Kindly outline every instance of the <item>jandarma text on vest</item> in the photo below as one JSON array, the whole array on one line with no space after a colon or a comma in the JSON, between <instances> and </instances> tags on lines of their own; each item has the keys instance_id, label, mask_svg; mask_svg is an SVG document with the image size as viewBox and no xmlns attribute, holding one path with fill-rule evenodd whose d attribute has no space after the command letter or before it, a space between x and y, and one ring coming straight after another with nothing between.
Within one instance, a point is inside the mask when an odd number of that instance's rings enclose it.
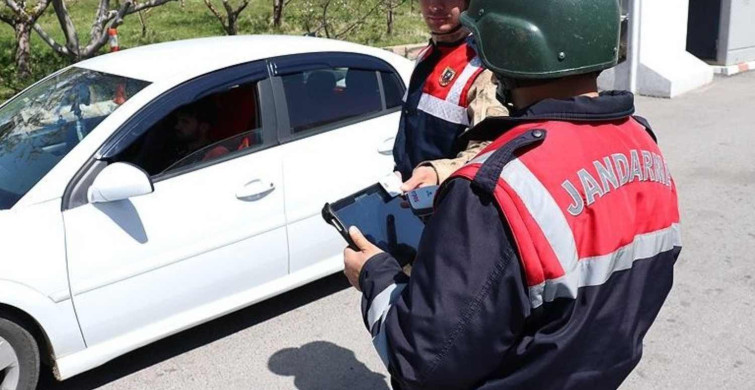
<instances>
[{"instance_id":1,"label":"jandarma text on vest","mask_svg":"<svg viewBox=\"0 0 755 390\"><path fill-rule=\"evenodd\" d=\"M593 165L597 173L598 180L585 168L579 170L577 174L584 194L584 199L575 185L568 179L563 182L562 186L568 193L572 199L572 203L568 206L568 212L574 216L581 214L586 206L592 205L596 200L612 190L636 181L650 181L660 183L671 188L671 178L666 161L659 155L649 151L631 149L629 155L629 159L625 153L615 153L600 160L593 161Z\"/></svg>"}]
</instances>

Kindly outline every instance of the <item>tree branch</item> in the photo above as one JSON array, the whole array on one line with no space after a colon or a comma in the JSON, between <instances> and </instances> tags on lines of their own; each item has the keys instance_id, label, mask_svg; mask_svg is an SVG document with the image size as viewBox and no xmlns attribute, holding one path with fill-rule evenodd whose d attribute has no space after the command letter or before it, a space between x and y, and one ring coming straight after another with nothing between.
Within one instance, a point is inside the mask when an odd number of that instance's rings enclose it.
<instances>
[{"instance_id":1,"label":"tree branch","mask_svg":"<svg viewBox=\"0 0 755 390\"><path fill-rule=\"evenodd\" d=\"M75 56L78 56L79 52L79 42L75 27L66 8L63 0L53 0L53 6L66 40L66 46L71 53Z\"/></svg>"},{"instance_id":2,"label":"tree branch","mask_svg":"<svg viewBox=\"0 0 755 390\"><path fill-rule=\"evenodd\" d=\"M229 3L228 0L222 0L223 7L224 7L227 14L228 15L230 16L234 14L234 11L232 7Z\"/></svg>"},{"instance_id":3,"label":"tree branch","mask_svg":"<svg viewBox=\"0 0 755 390\"><path fill-rule=\"evenodd\" d=\"M113 10L109 11L106 18L103 21L97 35L91 36L90 44L80 53L80 57L87 58L91 57L107 43L109 37L107 31L111 28L115 28L121 25L124 21L125 16L150 8L156 7L175 0L152 0L136 5L134 0L126 0L117 11Z\"/></svg>"},{"instance_id":4,"label":"tree branch","mask_svg":"<svg viewBox=\"0 0 755 390\"><path fill-rule=\"evenodd\" d=\"M8 17L2 14L0 14L0 21L1 21L12 26L16 25L15 24L15 20Z\"/></svg>"},{"instance_id":5,"label":"tree branch","mask_svg":"<svg viewBox=\"0 0 755 390\"><path fill-rule=\"evenodd\" d=\"M342 31L333 36L334 38L339 39L348 33L361 24L371 15L379 9L381 5L381 0L378 0L373 8L371 9L360 18Z\"/></svg>"},{"instance_id":6,"label":"tree branch","mask_svg":"<svg viewBox=\"0 0 755 390\"><path fill-rule=\"evenodd\" d=\"M103 33L96 37L92 37L89 45L80 52L80 57L84 58L88 58L93 56L97 51L107 43L109 37L107 33ZM104 25L103 31L106 31L112 28L116 27L122 23L123 19L118 17L113 17Z\"/></svg>"},{"instance_id":7,"label":"tree branch","mask_svg":"<svg viewBox=\"0 0 755 390\"><path fill-rule=\"evenodd\" d=\"M211 12L220 22L224 29L226 29L226 24L225 17L222 15L220 13L214 6L211 2L210 0L204 0L204 2Z\"/></svg>"},{"instance_id":8,"label":"tree branch","mask_svg":"<svg viewBox=\"0 0 755 390\"><path fill-rule=\"evenodd\" d=\"M176 1L178 0L150 0L150 1L136 5L128 10L125 15L129 15L146 9L155 7L160 6L169 2ZM130 3L133 0L129 0Z\"/></svg>"},{"instance_id":9,"label":"tree branch","mask_svg":"<svg viewBox=\"0 0 755 390\"><path fill-rule=\"evenodd\" d=\"M143 39L146 35L147 33L147 28L145 15L143 15L149 11L144 11L146 12L138 12L138 15L140 23L142 27L142 37Z\"/></svg>"},{"instance_id":10,"label":"tree branch","mask_svg":"<svg viewBox=\"0 0 755 390\"><path fill-rule=\"evenodd\" d=\"M107 28L104 28L103 31L107 31L107 29L116 27L123 23L123 18L128 15L130 10L134 8L134 0L126 0L120 8L120 9L114 12L110 12L110 18L106 19L106 24ZM102 34L105 38L105 42L107 39L107 34ZM94 37L91 38L94 39Z\"/></svg>"},{"instance_id":11,"label":"tree branch","mask_svg":"<svg viewBox=\"0 0 755 390\"><path fill-rule=\"evenodd\" d=\"M204 0L205 5L209 8L212 14L217 18L228 35L235 35L237 31L236 28L236 23L240 14L249 4L249 0L244 0L238 8L234 10L234 8L228 0L221 0L225 11L225 15L222 15L218 9L212 4L211 0Z\"/></svg>"},{"instance_id":12,"label":"tree branch","mask_svg":"<svg viewBox=\"0 0 755 390\"><path fill-rule=\"evenodd\" d=\"M49 5L50 4L50 0L39 0L37 6L33 9L32 14L32 22L36 23L37 19L42 15Z\"/></svg>"},{"instance_id":13,"label":"tree branch","mask_svg":"<svg viewBox=\"0 0 755 390\"><path fill-rule=\"evenodd\" d=\"M55 51L60 54L65 56L72 57L72 53L66 47L59 44L42 29L41 26L35 23L33 28L37 33L40 37L42 39Z\"/></svg>"},{"instance_id":14,"label":"tree branch","mask_svg":"<svg viewBox=\"0 0 755 390\"><path fill-rule=\"evenodd\" d=\"M94 55L107 41L109 37L106 32L111 28L114 28L123 23L123 18L133 6L133 0L126 0L118 11L112 11L108 13L108 16L101 28L98 35L94 35L90 37L90 43L80 53L80 57L88 58Z\"/></svg>"},{"instance_id":15,"label":"tree branch","mask_svg":"<svg viewBox=\"0 0 755 390\"><path fill-rule=\"evenodd\" d=\"M324 5L323 9L322 18L322 26L324 29L326 36L326 38L330 38L330 32L329 34L327 15L328 9L331 3L331 0L327 0Z\"/></svg>"},{"instance_id":16,"label":"tree branch","mask_svg":"<svg viewBox=\"0 0 755 390\"><path fill-rule=\"evenodd\" d=\"M387 7L390 9L397 9L399 8L406 3L407 0L401 0L397 2L394 3L392 0L389 0L388 3Z\"/></svg>"},{"instance_id":17,"label":"tree branch","mask_svg":"<svg viewBox=\"0 0 755 390\"><path fill-rule=\"evenodd\" d=\"M50 0L39 0L35 7L27 9L24 2L18 3L14 0L5 0L4 2L9 9L14 13L13 17L0 13L0 20L10 25L14 25L20 22L31 24L35 23L44 12L49 5Z\"/></svg>"},{"instance_id":18,"label":"tree branch","mask_svg":"<svg viewBox=\"0 0 755 390\"><path fill-rule=\"evenodd\" d=\"M5 0L6 5L18 16L26 16L26 13L21 6L20 6L13 0Z\"/></svg>"},{"instance_id":19,"label":"tree branch","mask_svg":"<svg viewBox=\"0 0 755 390\"><path fill-rule=\"evenodd\" d=\"M109 0L100 0L90 31L90 37L97 37L103 31L101 30L107 19L108 13L110 7Z\"/></svg>"},{"instance_id":20,"label":"tree branch","mask_svg":"<svg viewBox=\"0 0 755 390\"><path fill-rule=\"evenodd\" d=\"M244 0L244 1L241 5L235 12L235 16L238 17L243 10L248 6L249 2L249 0Z\"/></svg>"}]
</instances>

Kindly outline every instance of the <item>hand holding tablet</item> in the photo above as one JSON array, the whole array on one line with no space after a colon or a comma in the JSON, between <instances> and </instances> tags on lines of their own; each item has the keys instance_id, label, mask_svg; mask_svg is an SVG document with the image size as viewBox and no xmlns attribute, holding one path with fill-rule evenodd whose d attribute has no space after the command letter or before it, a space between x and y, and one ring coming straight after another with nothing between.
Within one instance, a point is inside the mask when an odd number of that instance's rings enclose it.
<instances>
[{"instance_id":1,"label":"hand holding tablet","mask_svg":"<svg viewBox=\"0 0 755 390\"><path fill-rule=\"evenodd\" d=\"M407 193L406 197L402 196L391 196L381 184L376 184L334 203L327 203L321 212L326 222L334 226L352 249L359 250L349 235L348 228L355 225L368 240L384 251L388 252L403 264L411 262L416 255L417 248L425 225L420 215L416 214L412 206L417 205L425 216L432 208L432 198L437 187L426 187Z\"/></svg>"}]
</instances>

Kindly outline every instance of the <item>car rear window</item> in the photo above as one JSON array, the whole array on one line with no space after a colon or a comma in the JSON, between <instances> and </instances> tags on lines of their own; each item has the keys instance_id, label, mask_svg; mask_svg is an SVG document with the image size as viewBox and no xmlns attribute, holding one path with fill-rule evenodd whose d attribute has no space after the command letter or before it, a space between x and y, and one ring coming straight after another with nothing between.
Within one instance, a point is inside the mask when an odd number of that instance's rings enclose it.
<instances>
[{"instance_id":1,"label":"car rear window","mask_svg":"<svg viewBox=\"0 0 755 390\"><path fill-rule=\"evenodd\" d=\"M282 80L288 108L291 130L294 135L301 135L321 126L347 119L381 111L382 105L380 90L376 71L341 67L300 72L282 76Z\"/></svg>"},{"instance_id":2,"label":"car rear window","mask_svg":"<svg viewBox=\"0 0 755 390\"><path fill-rule=\"evenodd\" d=\"M403 96L405 91L405 87L399 76L395 73L381 72L381 76L386 102L386 108L390 109L399 106L403 105Z\"/></svg>"}]
</instances>

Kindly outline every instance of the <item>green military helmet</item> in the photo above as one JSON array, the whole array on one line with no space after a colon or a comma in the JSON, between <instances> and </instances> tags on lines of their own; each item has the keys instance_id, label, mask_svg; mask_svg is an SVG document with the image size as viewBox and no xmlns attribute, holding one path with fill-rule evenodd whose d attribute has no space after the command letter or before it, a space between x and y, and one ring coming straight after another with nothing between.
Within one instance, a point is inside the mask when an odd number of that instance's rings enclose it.
<instances>
[{"instance_id":1,"label":"green military helmet","mask_svg":"<svg viewBox=\"0 0 755 390\"><path fill-rule=\"evenodd\" d=\"M479 55L486 67L502 78L515 79L549 79L600 71L615 66L618 60L620 33L620 9L619 0L471 0L468 8L461 16L462 24L471 30L475 36Z\"/></svg>"}]
</instances>

